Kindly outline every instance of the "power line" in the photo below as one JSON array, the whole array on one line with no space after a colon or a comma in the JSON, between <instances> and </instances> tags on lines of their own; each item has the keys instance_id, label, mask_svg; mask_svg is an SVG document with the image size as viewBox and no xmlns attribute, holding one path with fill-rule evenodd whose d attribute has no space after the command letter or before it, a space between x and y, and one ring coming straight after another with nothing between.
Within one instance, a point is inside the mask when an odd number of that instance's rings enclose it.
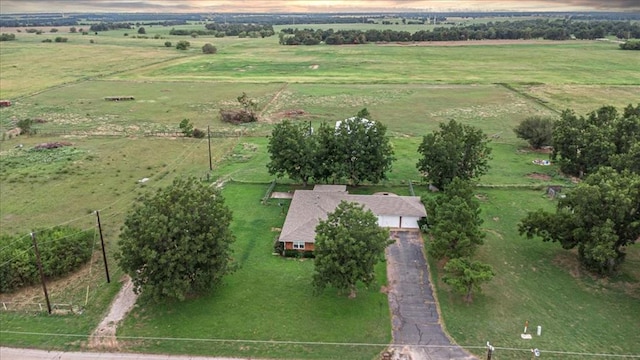
<instances>
[{"instance_id":1,"label":"power line","mask_svg":"<svg viewBox=\"0 0 640 360\"><path fill-rule=\"evenodd\" d=\"M451 349L455 348L476 349L485 349L487 346L442 345L402 344L374 343L329 342L313 341L272 340L238 339L198 338L153 337L121 336L117 336L118 339L129 340L171 341L217 342L238 343L270 344L281 345L307 345L330 346L349 346L372 347L411 347L427 349ZM553 350L540 350L541 353L578 356L593 356L606 357L629 358L640 358L640 354L613 354L599 353L573 352ZM86 338L88 334L71 334L49 333L27 332L4 330L0 330L1 333L20 335L48 336L71 337L81 337ZM493 347L495 350L531 352L531 349L526 348ZM110 336L102 335L98 335L97 338L105 338Z\"/></svg>"}]
</instances>

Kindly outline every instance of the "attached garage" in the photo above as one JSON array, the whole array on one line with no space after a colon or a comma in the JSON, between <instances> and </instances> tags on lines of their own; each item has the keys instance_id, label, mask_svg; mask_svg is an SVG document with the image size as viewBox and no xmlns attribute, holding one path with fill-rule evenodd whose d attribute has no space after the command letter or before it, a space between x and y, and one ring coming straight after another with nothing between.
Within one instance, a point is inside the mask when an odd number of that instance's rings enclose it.
<instances>
[{"instance_id":1,"label":"attached garage","mask_svg":"<svg viewBox=\"0 0 640 360\"><path fill-rule=\"evenodd\" d=\"M419 225L418 222L420 218L418 217L407 216L403 216L400 218L400 222L401 220L400 228L409 229L419 229Z\"/></svg>"},{"instance_id":2,"label":"attached garage","mask_svg":"<svg viewBox=\"0 0 640 360\"><path fill-rule=\"evenodd\" d=\"M400 228L401 224L400 220L400 216L380 215L378 217L378 224L380 227L399 228Z\"/></svg>"}]
</instances>

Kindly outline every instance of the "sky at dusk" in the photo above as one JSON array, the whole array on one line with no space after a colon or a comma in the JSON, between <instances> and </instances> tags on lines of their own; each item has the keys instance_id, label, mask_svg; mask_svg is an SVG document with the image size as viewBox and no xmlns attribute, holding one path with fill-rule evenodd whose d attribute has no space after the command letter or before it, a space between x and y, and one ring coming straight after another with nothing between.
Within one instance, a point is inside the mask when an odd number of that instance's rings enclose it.
<instances>
[{"instance_id":1,"label":"sky at dusk","mask_svg":"<svg viewBox=\"0 0 640 360\"><path fill-rule=\"evenodd\" d=\"M410 0L217 0L0 0L0 13L47 12L258 12L262 13L273 12L392 12L415 11L441 12L452 11L613 11L640 12L640 0L521 0L517 1L483 0L422 0L418 1Z\"/></svg>"}]
</instances>

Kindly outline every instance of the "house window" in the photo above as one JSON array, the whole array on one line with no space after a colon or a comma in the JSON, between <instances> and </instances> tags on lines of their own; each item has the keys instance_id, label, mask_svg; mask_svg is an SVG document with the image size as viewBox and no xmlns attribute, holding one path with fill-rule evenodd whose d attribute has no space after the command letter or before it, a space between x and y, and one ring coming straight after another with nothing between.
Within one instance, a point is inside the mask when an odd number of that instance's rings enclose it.
<instances>
[{"instance_id":1,"label":"house window","mask_svg":"<svg viewBox=\"0 0 640 360\"><path fill-rule=\"evenodd\" d=\"M305 248L305 243L303 242L293 242L293 249L300 249L304 250Z\"/></svg>"}]
</instances>

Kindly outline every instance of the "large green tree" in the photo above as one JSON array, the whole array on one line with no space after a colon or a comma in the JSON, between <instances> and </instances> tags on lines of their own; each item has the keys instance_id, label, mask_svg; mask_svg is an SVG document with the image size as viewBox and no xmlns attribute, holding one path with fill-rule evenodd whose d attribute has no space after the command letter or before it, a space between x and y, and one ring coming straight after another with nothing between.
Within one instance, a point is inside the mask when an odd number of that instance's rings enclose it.
<instances>
[{"instance_id":1,"label":"large green tree","mask_svg":"<svg viewBox=\"0 0 640 360\"><path fill-rule=\"evenodd\" d=\"M387 178L387 174L391 169L394 158L394 150L389 138L386 134L387 129L382 123L364 118L364 116L369 114L366 109L362 109L357 116L341 121L339 125L335 127L324 124L320 126L318 133L319 148L316 154L316 170L315 178L324 181L346 179L354 186L366 181L377 183Z\"/></svg>"},{"instance_id":2,"label":"large green tree","mask_svg":"<svg viewBox=\"0 0 640 360\"><path fill-rule=\"evenodd\" d=\"M386 126L379 122L356 116L342 121L339 126L335 129L337 160L340 165L341 175L349 180L353 185L357 185L364 181L369 181L373 183L377 183L387 178L386 173L391 170L394 159L394 151L389 138L386 134ZM364 114L365 109L359 113Z\"/></svg>"},{"instance_id":3,"label":"large green tree","mask_svg":"<svg viewBox=\"0 0 640 360\"><path fill-rule=\"evenodd\" d=\"M482 245L485 236L480 227L483 221L480 216L480 205L473 195L474 186L471 181L454 178L444 192L434 196L426 196L422 199L429 215L428 220L430 239L428 246L428 250L436 259L466 257L472 256L479 245Z\"/></svg>"},{"instance_id":4,"label":"large green tree","mask_svg":"<svg viewBox=\"0 0 640 360\"><path fill-rule=\"evenodd\" d=\"M532 148L538 149L544 146L548 146L552 144L554 119L549 117L536 116L532 116L523 120L514 130L517 137L527 141Z\"/></svg>"},{"instance_id":5,"label":"large green tree","mask_svg":"<svg viewBox=\"0 0 640 360\"><path fill-rule=\"evenodd\" d=\"M615 165L612 160L621 156L625 157L629 153L640 137L640 104L635 108L630 104L621 116L613 106L604 106L597 110L590 113L586 116L577 116L571 109L563 112L560 119L555 125L553 137L553 143L554 151L551 159L558 160L561 170L565 173L579 177L595 172L599 167Z\"/></svg>"},{"instance_id":6,"label":"large green tree","mask_svg":"<svg viewBox=\"0 0 640 360\"><path fill-rule=\"evenodd\" d=\"M444 282L452 287L458 292L464 295L467 302L472 302L474 292L480 292L482 283L490 281L495 275L493 269L490 265L482 263L478 261L472 261L468 258L456 258L448 261L444 268L445 274L442 278Z\"/></svg>"},{"instance_id":7,"label":"large green tree","mask_svg":"<svg viewBox=\"0 0 640 360\"><path fill-rule=\"evenodd\" d=\"M286 174L292 179L302 181L305 187L314 173L316 167L315 160L315 154L317 150L317 142L315 137L311 133L311 129L309 125L300 123L294 123L288 120L286 120L275 126L269 139L268 150L270 157L270 161L267 165L269 173L280 177Z\"/></svg>"},{"instance_id":8,"label":"large green tree","mask_svg":"<svg viewBox=\"0 0 640 360\"><path fill-rule=\"evenodd\" d=\"M141 292L158 301L165 298L183 300L188 296L205 292L221 281L222 277L233 270L231 259L231 245L235 239L230 229L232 214L219 190L194 178L177 178L170 186L160 189L154 194L146 194L127 216L120 237L120 249L116 257L120 267L132 277L135 292Z\"/></svg>"},{"instance_id":9,"label":"large green tree","mask_svg":"<svg viewBox=\"0 0 640 360\"><path fill-rule=\"evenodd\" d=\"M490 141L486 135L478 128L451 120L450 122L439 124L440 130L424 136L423 140L418 149L421 158L417 164L417 168L421 171L429 182L440 189L444 188L456 177L466 180L475 179L486 173L489 167L488 163L491 158L491 149L488 145Z\"/></svg>"},{"instance_id":10,"label":"large green tree","mask_svg":"<svg viewBox=\"0 0 640 360\"><path fill-rule=\"evenodd\" d=\"M313 276L313 286L320 293L326 286L332 286L341 290L349 290L351 298L356 296L356 283L361 282L368 286L375 280L374 265L384 258L384 251L387 246L392 243L388 230L378 226L376 216L369 210L364 210L363 205L342 201L334 211L328 215L327 220L321 220L316 228L315 251L315 272Z\"/></svg>"},{"instance_id":11,"label":"large green tree","mask_svg":"<svg viewBox=\"0 0 640 360\"><path fill-rule=\"evenodd\" d=\"M538 235L544 241L558 242L566 249L578 248L578 254L582 263L590 269L601 274L611 274L623 262L625 255L625 247L637 241L640 236L640 174L628 171L618 172L608 167L604 167L587 177L563 198L559 200L555 214L540 210L528 213L518 226L520 234L525 234L528 239Z\"/></svg>"}]
</instances>

